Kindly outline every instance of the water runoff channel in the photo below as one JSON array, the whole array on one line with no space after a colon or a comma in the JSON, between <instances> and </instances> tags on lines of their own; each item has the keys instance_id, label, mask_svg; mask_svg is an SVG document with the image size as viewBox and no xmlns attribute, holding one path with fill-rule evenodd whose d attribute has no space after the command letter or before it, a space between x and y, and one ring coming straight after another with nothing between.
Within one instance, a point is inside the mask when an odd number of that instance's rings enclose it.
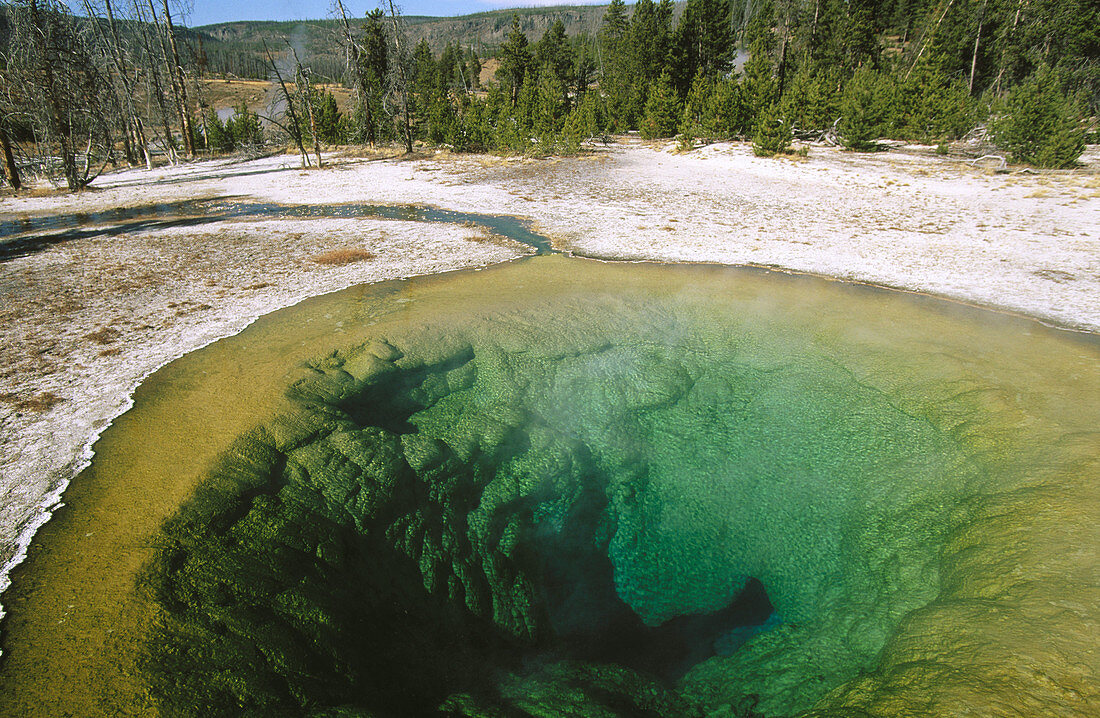
<instances>
[{"instance_id":1,"label":"water runoff channel","mask_svg":"<svg viewBox=\"0 0 1100 718\"><path fill-rule=\"evenodd\" d=\"M288 205L219 199L215 200L188 200L93 212L43 216L0 221L0 261L28 255L54 244L101 236L123 237L128 234L169 228L201 226L236 219L294 219L327 218L348 219L367 218L453 224L472 224L535 249L537 254L547 254L555 252L549 239L531 230L528 222L513 216L466 213L415 205L336 204L328 205Z\"/></svg>"},{"instance_id":2,"label":"water runoff channel","mask_svg":"<svg viewBox=\"0 0 1100 718\"><path fill-rule=\"evenodd\" d=\"M1079 650L1095 640L1100 498L1100 342L1026 320L926 297L782 273L731 267L604 262L563 255L519 219L415 207L360 205L297 207L218 200L4 224L0 256L12 257L79 237L254 217L370 217L475 224L534 248L538 255L484 269L352 287L267 315L239 334L182 357L146 379L125 414L97 441L93 463L66 491L64 508L42 529L13 578L0 675L1 715L714 716L948 715L964 704L976 714L1036 716L1035 702L1068 716L1096 714L1098 665Z\"/></svg>"}]
</instances>

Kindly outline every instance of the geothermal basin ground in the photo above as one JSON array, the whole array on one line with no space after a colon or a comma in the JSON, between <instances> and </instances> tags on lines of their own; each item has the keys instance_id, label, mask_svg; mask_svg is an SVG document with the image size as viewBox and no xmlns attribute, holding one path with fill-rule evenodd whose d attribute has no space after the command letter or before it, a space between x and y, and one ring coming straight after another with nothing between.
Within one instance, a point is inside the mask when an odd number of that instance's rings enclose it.
<instances>
[{"instance_id":1,"label":"geothermal basin ground","mask_svg":"<svg viewBox=\"0 0 1100 718\"><path fill-rule=\"evenodd\" d=\"M356 203L429 205L441 209L527 217L562 250L612 259L751 264L889 286L1023 314L1087 333L1100 329L1097 298L1100 294L1100 181L1093 170L1047 174L991 174L965 163L907 150L860 156L814 147L806 160L759 160L743 145L715 145L683 156L662 148L625 143L575 159L529 160L433 155L410 160L377 160L332 156L324 171L302 171L286 156L243 162L211 161L161 171L112 174L96 190L74 196L7 198L0 207L0 222L53 215L69 216L154 204L210 199L295 205ZM145 221L105 235L95 231L13 252L0 266L5 315L0 413L3 422L0 539L7 564L16 559L68 481L86 463L93 438L128 406L133 389L147 374L174 358L241 329L257 317L310 296L361 283L487 265L518 257L532 250L476 226L432 225L400 220L331 218L241 219L212 223Z\"/></svg>"}]
</instances>

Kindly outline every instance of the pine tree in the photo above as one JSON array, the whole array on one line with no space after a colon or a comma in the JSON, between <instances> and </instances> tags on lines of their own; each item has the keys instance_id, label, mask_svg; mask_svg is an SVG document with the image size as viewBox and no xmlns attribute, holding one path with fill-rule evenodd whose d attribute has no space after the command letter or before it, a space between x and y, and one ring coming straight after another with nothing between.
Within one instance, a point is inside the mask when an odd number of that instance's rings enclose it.
<instances>
[{"instance_id":1,"label":"pine tree","mask_svg":"<svg viewBox=\"0 0 1100 718\"><path fill-rule=\"evenodd\" d=\"M637 84L647 85L645 81L640 82L632 75L631 60L627 35L629 27L623 0L612 0L604 15L598 39L600 56L598 80L601 92L605 95L613 123L623 130L633 126L637 118L636 103L631 102L632 94Z\"/></svg>"},{"instance_id":2,"label":"pine tree","mask_svg":"<svg viewBox=\"0 0 1100 718\"><path fill-rule=\"evenodd\" d=\"M952 78L945 72L939 55L931 55L926 59L922 59L899 87L899 114L896 134L904 138L927 142L937 142L961 137L973 127L977 119L975 103L971 98L966 82L959 78Z\"/></svg>"},{"instance_id":3,"label":"pine tree","mask_svg":"<svg viewBox=\"0 0 1100 718\"><path fill-rule=\"evenodd\" d=\"M751 126L752 120L740 86L733 78L727 78L717 82L709 99L702 119L703 129L713 136L725 139L746 133Z\"/></svg>"},{"instance_id":4,"label":"pine tree","mask_svg":"<svg viewBox=\"0 0 1100 718\"><path fill-rule=\"evenodd\" d=\"M764 0L760 9L750 22L746 30L746 38L749 44L750 59L744 66L744 80L742 84L742 95L749 106L752 117L757 117L766 109L779 101L779 90L775 75L772 55L777 43L772 29L774 22L774 7L771 0Z\"/></svg>"},{"instance_id":5,"label":"pine tree","mask_svg":"<svg viewBox=\"0 0 1100 718\"><path fill-rule=\"evenodd\" d=\"M231 132L227 130L226 126L213 109L208 109L206 118L207 138L207 143L208 149L218 152L232 152L234 148L234 139Z\"/></svg>"},{"instance_id":6,"label":"pine tree","mask_svg":"<svg viewBox=\"0 0 1100 718\"><path fill-rule=\"evenodd\" d=\"M822 131L831 125L836 118L840 117L839 98L835 91L840 82L840 70L815 69L814 64L807 61L800 64L788 83L782 97L782 113L791 120L793 126L803 131Z\"/></svg>"},{"instance_id":7,"label":"pine tree","mask_svg":"<svg viewBox=\"0 0 1100 718\"><path fill-rule=\"evenodd\" d=\"M680 99L672 84L671 75L667 72L663 72L650 90L646 104L644 117L639 127L642 137L648 139L664 138L671 137L676 133L682 112Z\"/></svg>"},{"instance_id":8,"label":"pine tree","mask_svg":"<svg viewBox=\"0 0 1100 718\"><path fill-rule=\"evenodd\" d=\"M611 0L602 20L601 41L605 44L605 48L615 52L619 51L617 45L626 37L628 26L624 0Z\"/></svg>"},{"instance_id":9,"label":"pine tree","mask_svg":"<svg viewBox=\"0 0 1100 718\"><path fill-rule=\"evenodd\" d=\"M500 51L500 66L496 74L497 78L507 91L512 105L516 105L530 67L532 60L527 38L520 26L518 15L513 13L511 28Z\"/></svg>"},{"instance_id":10,"label":"pine tree","mask_svg":"<svg viewBox=\"0 0 1100 718\"><path fill-rule=\"evenodd\" d=\"M696 77L685 99L679 131L685 137L684 144L687 148L695 138L711 139L710 134L705 126L711 97L714 91L714 80L701 72Z\"/></svg>"},{"instance_id":11,"label":"pine tree","mask_svg":"<svg viewBox=\"0 0 1100 718\"><path fill-rule=\"evenodd\" d=\"M415 95L426 97L439 86L439 68L427 40L422 38L414 48L413 57L413 91Z\"/></svg>"},{"instance_id":12,"label":"pine tree","mask_svg":"<svg viewBox=\"0 0 1100 718\"><path fill-rule=\"evenodd\" d=\"M564 87L553 72L541 72L539 75L536 108L532 123L534 131L543 143L560 132L568 112L568 106L565 100Z\"/></svg>"},{"instance_id":13,"label":"pine tree","mask_svg":"<svg viewBox=\"0 0 1100 718\"><path fill-rule=\"evenodd\" d=\"M566 120L563 132L569 139L574 152L584 140L594 137L602 133L605 128L604 112L599 94L594 92L589 92L576 104Z\"/></svg>"},{"instance_id":14,"label":"pine tree","mask_svg":"<svg viewBox=\"0 0 1100 718\"><path fill-rule=\"evenodd\" d=\"M1010 152L1014 161L1052 168L1068 168L1074 166L1085 147L1085 132L1082 126L1080 108L1072 97L1067 97L1059 78L1051 68L1043 66L1010 94L1000 115L993 124L994 139Z\"/></svg>"},{"instance_id":15,"label":"pine tree","mask_svg":"<svg viewBox=\"0 0 1100 718\"><path fill-rule=\"evenodd\" d=\"M841 99L840 110L842 115L841 126L841 135L848 148L858 150L873 150L878 147L873 141L883 135L889 127L894 115L895 101L891 79L867 66L858 70L846 86Z\"/></svg>"},{"instance_id":16,"label":"pine tree","mask_svg":"<svg viewBox=\"0 0 1100 718\"><path fill-rule=\"evenodd\" d=\"M341 117L336 100L333 94L327 90L321 90L314 93L315 116L319 139L327 144L337 144L341 139Z\"/></svg>"},{"instance_id":17,"label":"pine tree","mask_svg":"<svg viewBox=\"0 0 1100 718\"><path fill-rule=\"evenodd\" d=\"M573 59L572 75L570 83L574 95L578 98L587 93L595 78L596 65L591 46L585 37L581 37L576 40L572 51Z\"/></svg>"},{"instance_id":18,"label":"pine tree","mask_svg":"<svg viewBox=\"0 0 1100 718\"><path fill-rule=\"evenodd\" d=\"M854 69L874 60L878 55L876 18L878 14L879 0L849 0L846 5L846 15L841 41L844 49L846 68Z\"/></svg>"},{"instance_id":19,"label":"pine tree","mask_svg":"<svg viewBox=\"0 0 1100 718\"><path fill-rule=\"evenodd\" d=\"M249 111L247 106L243 101L235 109L235 114L226 124L226 130L232 135L234 147L238 148L250 146L258 146L263 144L263 135L258 115Z\"/></svg>"},{"instance_id":20,"label":"pine tree","mask_svg":"<svg viewBox=\"0 0 1100 718\"><path fill-rule=\"evenodd\" d=\"M756 156L767 157L789 152L792 136L789 124L779 116L778 105L771 105L762 112L757 118L753 139L753 151Z\"/></svg>"},{"instance_id":21,"label":"pine tree","mask_svg":"<svg viewBox=\"0 0 1100 718\"><path fill-rule=\"evenodd\" d=\"M544 34L535 47L535 61L542 75L551 74L553 78L562 88L562 97L567 97L566 91L572 80L574 59L572 51L565 33L564 24L559 18Z\"/></svg>"},{"instance_id":22,"label":"pine tree","mask_svg":"<svg viewBox=\"0 0 1100 718\"><path fill-rule=\"evenodd\" d=\"M385 79L389 70L388 48L383 24L384 16L381 9L376 9L367 15L362 35L357 38L351 37L350 23L347 28L351 69L355 82L355 103L350 122L349 141L374 144L392 137L393 123L386 113L383 100Z\"/></svg>"},{"instance_id":23,"label":"pine tree","mask_svg":"<svg viewBox=\"0 0 1100 718\"><path fill-rule=\"evenodd\" d=\"M626 46L629 52L629 68L633 78L655 81L667 65L671 31L672 4L665 0L659 6L651 0L638 0L630 20Z\"/></svg>"},{"instance_id":24,"label":"pine tree","mask_svg":"<svg viewBox=\"0 0 1100 718\"><path fill-rule=\"evenodd\" d=\"M671 53L675 85L679 91L686 93L695 76L700 72L709 76L715 76L728 70L733 56L734 43L729 0L688 0L673 37Z\"/></svg>"}]
</instances>

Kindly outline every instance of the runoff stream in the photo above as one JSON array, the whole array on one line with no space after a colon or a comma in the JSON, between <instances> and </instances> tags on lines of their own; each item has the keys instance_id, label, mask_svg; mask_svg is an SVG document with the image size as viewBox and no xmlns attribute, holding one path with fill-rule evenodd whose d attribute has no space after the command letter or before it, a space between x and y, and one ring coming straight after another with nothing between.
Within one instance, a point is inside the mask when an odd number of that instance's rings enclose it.
<instances>
[{"instance_id":1,"label":"runoff stream","mask_svg":"<svg viewBox=\"0 0 1100 718\"><path fill-rule=\"evenodd\" d=\"M712 266L605 263L550 253L484 269L355 287L267 315L242 332L171 363L142 383L132 408L101 435L93 462L67 489L64 508L38 533L5 598L0 708L2 715L629 716L860 716L937 715L1088 716L1100 707L1100 480L1100 341L1033 322L926 297L775 272Z\"/></svg>"}]
</instances>

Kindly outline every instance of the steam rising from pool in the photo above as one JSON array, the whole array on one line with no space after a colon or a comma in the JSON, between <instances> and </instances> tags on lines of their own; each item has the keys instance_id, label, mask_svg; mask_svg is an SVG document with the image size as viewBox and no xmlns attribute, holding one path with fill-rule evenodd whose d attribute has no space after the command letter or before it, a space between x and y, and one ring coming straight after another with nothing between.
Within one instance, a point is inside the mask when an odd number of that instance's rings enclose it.
<instances>
[{"instance_id":1,"label":"steam rising from pool","mask_svg":"<svg viewBox=\"0 0 1100 718\"><path fill-rule=\"evenodd\" d=\"M814 716L936 714L963 707L975 713L1085 715L1096 705L1097 536L1100 357L1095 342L943 303L806 279L714 269L606 265L558 257L542 257L481 273L395 284L367 296L357 291L306 304L238 339L244 358L283 336L285 356L248 366L284 398L254 416L161 531L143 580L158 617L138 638L141 674L165 713L360 711L388 714L505 715L790 715L813 709Z\"/></svg>"}]
</instances>

